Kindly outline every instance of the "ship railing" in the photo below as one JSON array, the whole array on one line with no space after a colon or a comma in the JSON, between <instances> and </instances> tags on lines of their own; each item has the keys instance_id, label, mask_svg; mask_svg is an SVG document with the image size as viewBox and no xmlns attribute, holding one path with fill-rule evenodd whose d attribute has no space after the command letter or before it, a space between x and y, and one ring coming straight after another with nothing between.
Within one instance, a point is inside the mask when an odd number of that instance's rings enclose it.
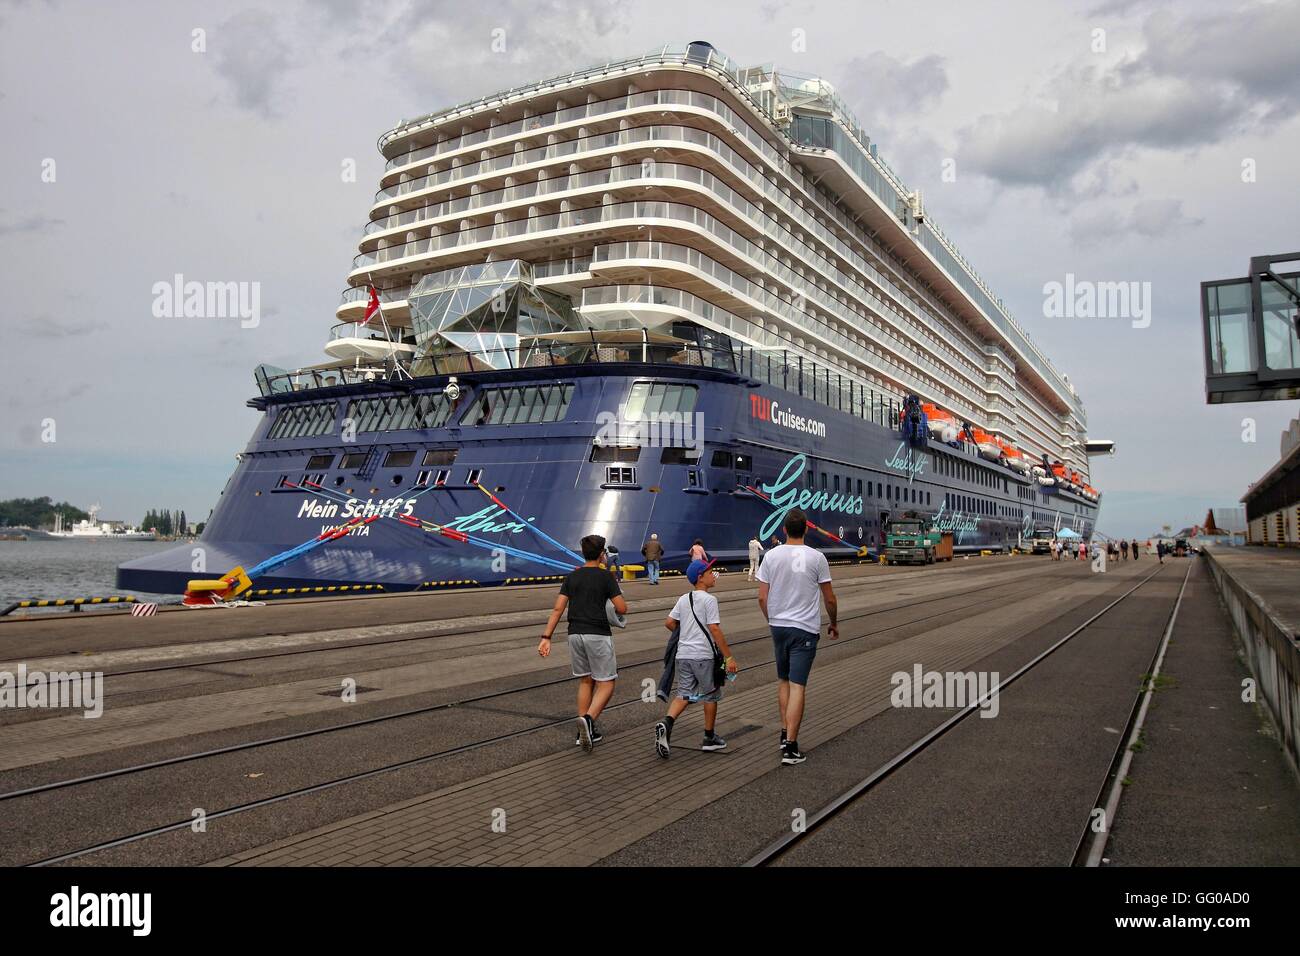
<instances>
[{"instance_id":1,"label":"ship railing","mask_svg":"<svg viewBox=\"0 0 1300 956\"><path fill-rule=\"evenodd\" d=\"M757 348L741 344L721 345L653 341L643 331L639 341L629 331L605 332L590 330L587 337L568 336L562 341L530 341L517 347L467 352L456 350L423 354L412 362L409 373L419 377L547 368L562 370L584 365L628 363L659 365L675 370L708 369L725 372L782 389L819 404L896 430L900 427L903 404L897 395L865 386L841 372L784 349ZM287 370L267 365L258 366L254 374L261 396L269 397L343 385L409 380L406 369L391 361L366 367L342 366Z\"/></svg>"}]
</instances>

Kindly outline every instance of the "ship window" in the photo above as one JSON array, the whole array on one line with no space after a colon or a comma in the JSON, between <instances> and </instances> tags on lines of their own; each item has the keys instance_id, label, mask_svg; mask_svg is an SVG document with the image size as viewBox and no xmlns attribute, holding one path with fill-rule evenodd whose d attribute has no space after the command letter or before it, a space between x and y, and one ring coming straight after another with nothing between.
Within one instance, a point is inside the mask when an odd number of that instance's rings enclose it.
<instances>
[{"instance_id":1,"label":"ship window","mask_svg":"<svg viewBox=\"0 0 1300 956\"><path fill-rule=\"evenodd\" d=\"M735 468L739 471L749 471L752 467L752 462L749 456L738 454L735 457Z\"/></svg>"},{"instance_id":2,"label":"ship window","mask_svg":"<svg viewBox=\"0 0 1300 956\"><path fill-rule=\"evenodd\" d=\"M859 478L857 481L857 495L862 497L863 493L863 481Z\"/></svg>"},{"instance_id":3,"label":"ship window","mask_svg":"<svg viewBox=\"0 0 1300 956\"><path fill-rule=\"evenodd\" d=\"M614 446L594 445L591 452L590 461L595 462L624 462L635 463L638 459L641 450L639 446Z\"/></svg>"},{"instance_id":4,"label":"ship window","mask_svg":"<svg viewBox=\"0 0 1300 956\"><path fill-rule=\"evenodd\" d=\"M325 402L297 405L290 405L282 407L267 434L268 439L318 436L331 432L333 428L336 408L334 402Z\"/></svg>"},{"instance_id":5,"label":"ship window","mask_svg":"<svg viewBox=\"0 0 1300 956\"><path fill-rule=\"evenodd\" d=\"M422 463L425 466L449 465L453 464L458 453L458 449L452 448L450 449L431 449L426 451Z\"/></svg>"},{"instance_id":6,"label":"ship window","mask_svg":"<svg viewBox=\"0 0 1300 956\"><path fill-rule=\"evenodd\" d=\"M549 422L559 421L564 417L572 397L573 384L558 384L543 386L484 388L478 401L472 405L463 418L461 423L468 426Z\"/></svg>"},{"instance_id":7,"label":"ship window","mask_svg":"<svg viewBox=\"0 0 1300 956\"><path fill-rule=\"evenodd\" d=\"M828 489L828 477L826 473L822 473L820 476L820 483L821 491L826 492Z\"/></svg>"},{"instance_id":8,"label":"ship window","mask_svg":"<svg viewBox=\"0 0 1300 956\"><path fill-rule=\"evenodd\" d=\"M694 448L684 447L664 447L661 453L661 464L697 464L700 456L700 451Z\"/></svg>"},{"instance_id":9,"label":"ship window","mask_svg":"<svg viewBox=\"0 0 1300 956\"><path fill-rule=\"evenodd\" d=\"M309 473L302 476L301 484L311 486L318 486L322 485L325 477L324 473Z\"/></svg>"},{"instance_id":10,"label":"ship window","mask_svg":"<svg viewBox=\"0 0 1300 956\"><path fill-rule=\"evenodd\" d=\"M475 485L479 483L482 475L482 469L469 469L467 473L467 484L471 485Z\"/></svg>"},{"instance_id":11,"label":"ship window","mask_svg":"<svg viewBox=\"0 0 1300 956\"><path fill-rule=\"evenodd\" d=\"M733 464L733 458L731 452L719 450L714 450L710 463L712 467L723 468L730 468Z\"/></svg>"},{"instance_id":12,"label":"ship window","mask_svg":"<svg viewBox=\"0 0 1300 956\"><path fill-rule=\"evenodd\" d=\"M281 475L275 486L277 488L286 488L290 486L289 481L289 475Z\"/></svg>"},{"instance_id":13,"label":"ship window","mask_svg":"<svg viewBox=\"0 0 1300 956\"><path fill-rule=\"evenodd\" d=\"M628 466L612 466L606 468L606 484L613 485L631 485L635 484L635 476L636 472L635 468Z\"/></svg>"},{"instance_id":14,"label":"ship window","mask_svg":"<svg viewBox=\"0 0 1300 956\"><path fill-rule=\"evenodd\" d=\"M363 452L344 454L340 467L345 470L352 470L361 468L364 465L367 455Z\"/></svg>"},{"instance_id":15,"label":"ship window","mask_svg":"<svg viewBox=\"0 0 1300 956\"><path fill-rule=\"evenodd\" d=\"M318 455L310 457L306 467L310 470L330 468L335 457L332 455Z\"/></svg>"},{"instance_id":16,"label":"ship window","mask_svg":"<svg viewBox=\"0 0 1300 956\"><path fill-rule=\"evenodd\" d=\"M415 450L406 450L398 451L389 451L384 460L383 467L409 467L414 463L415 455Z\"/></svg>"},{"instance_id":17,"label":"ship window","mask_svg":"<svg viewBox=\"0 0 1300 956\"><path fill-rule=\"evenodd\" d=\"M833 490L836 494L840 492L840 476L835 475L833 479Z\"/></svg>"},{"instance_id":18,"label":"ship window","mask_svg":"<svg viewBox=\"0 0 1300 956\"><path fill-rule=\"evenodd\" d=\"M926 501L926 505L930 507L931 501L931 493L926 491L925 495Z\"/></svg>"},{"instance_id":19,"label":"ship window","mask_svg":"<svg viewBox=\"0 0 1300 956\"><path fill-rule=\"evenodd\" d=\"M450 478L450 469L441 469L436 472L434 479L434 486L440 486L445 485Z\"/></svg>"},{"instance_id":20,"label":"ship window","mask_svg":"<svg viewBox=\"0 0 1300 956\"><path fill-rule=\"evenodd\" d=\"M418 472L417 478L415 482L415 487L427 487L429 484L431 472L427 470L423 470Z\"/></svg>"},{"instance_id":21,"label":"ship window","mask_svg":"<svg viewBox=\"0 0 1300 956\"><path fill-rule=\"evenodd\" d=\"M629 420L643 420L655 416L674 413L684 415L693 412L698 394L698 386L663 382L634 382L623 410L623 418Z\"/></svg>"},{"instance_id":22,"label":"ship window","mask_svg":"<svg viewBox=\"0 0 1300 956\"><path fill-rule=\"evenodd\" d=\"M445 425L452 411L452 402L443 395L426 393L416 396L394 396L349 400L346 416L353 424L357 432L385 431L403 429L429 429Z\"/></svg>"},{"instance_id":23,"label":"ship window","mask_svg":"<svg viewBox=\"0 0 1300 956\"><path fill-rule=\"evenodd\" d=\"M690 469L687 473L689 487L699 487L700 483L698 470Z\"/></svg>"}]
</instances>

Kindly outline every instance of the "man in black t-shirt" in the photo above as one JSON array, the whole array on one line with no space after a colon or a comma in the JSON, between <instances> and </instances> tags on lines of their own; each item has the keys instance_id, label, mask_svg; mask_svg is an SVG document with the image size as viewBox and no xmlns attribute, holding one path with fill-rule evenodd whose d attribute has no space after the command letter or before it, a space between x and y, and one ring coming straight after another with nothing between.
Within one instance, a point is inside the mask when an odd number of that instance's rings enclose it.
<instances>
[{"instance_id":1,"label":"man in black t-shirt","mask_svg":"<svg viewBox=\"0 0 1300 956\"><path fill-rule=\"evenodd\" d=\"M569 573L564 580L538 648L539 654L544 658L550 655L552 636L567 607L568 638L573 676L580 678L577 695L578 715L578 743L587 753L603 738L595 724L596 719L612 697L617 675L617 667L606 602L612 602L615 611L621 615L627 614L627 606L617 582L600 564L606 550L606 540L597 534L582 538L581 549L585 564Z\"/></svg>"}]
</instances>

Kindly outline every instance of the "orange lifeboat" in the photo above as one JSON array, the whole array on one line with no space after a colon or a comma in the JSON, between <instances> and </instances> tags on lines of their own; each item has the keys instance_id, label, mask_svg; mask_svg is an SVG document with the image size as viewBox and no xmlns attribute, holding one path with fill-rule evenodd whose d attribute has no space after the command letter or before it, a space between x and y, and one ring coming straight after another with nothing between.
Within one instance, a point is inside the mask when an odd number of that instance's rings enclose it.
<instances>
[{"instance_id":1,"label":"orange lifeboat","mask_svg":"<svg viewBox=\"0 0 1300 956\"><path fill-rule=\"evenodd\" d=\"M977 447L980 456L988 460L997 461L1002 457L1002 451L995 436L974 425L970 430L971 436Z\"/></svg>"},{"instance_id":2,"label":"orange lifeboat","mask_svg":"<svg viewBox=\"0 0 1300 956\"><path fill-rule=\"evenodd\" d=\"M1005 440L996 437L997 443L1004 457L1007 466L1021 474L1027 474L1030 468L1029 463L1021 451Z\"/></svg>"},{"instance_id":3,"label":"orange lifeboat","mask_svg":"<svg viewBox=\"0 0 1300 956\"><path fill-rule=\"evenodd\" d=\"M944 442L949 443L957 441L960 431L960 424L951 413L931 403L922 403L922 409L926 417L931 437Z\"/></svg>"}]
</instances>

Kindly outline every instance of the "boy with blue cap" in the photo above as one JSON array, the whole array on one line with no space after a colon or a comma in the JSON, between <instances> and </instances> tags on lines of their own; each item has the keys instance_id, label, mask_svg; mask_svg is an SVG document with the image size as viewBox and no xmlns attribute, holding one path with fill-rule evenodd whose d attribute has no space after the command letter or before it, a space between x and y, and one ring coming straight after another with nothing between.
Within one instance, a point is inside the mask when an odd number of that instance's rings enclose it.
<instances>
[{"instance_id":1,"label":"boy with blue cap","mask_svg":"<svg viewBox=\"0 0 1300 956\"><path fill-rule=\"evenodd\" d=\"M679 598L664 625L670 631L679 628L678 648L675 662L677 677L677 696L670 702L666 716L655 725L655 747L660 757L669 758L673 724L691 702L703 701L705 732L701 749L707 751L723 750L727 744L715 731L718 702L723 689L714 682L715 649L724 657L727 674L735 674L738 669L721 629L718 600L709 591L716 583L716 574L711 570L713 561L695 560L687 567L686 576L694 589Z\"/></svg>"}]
</instances>

